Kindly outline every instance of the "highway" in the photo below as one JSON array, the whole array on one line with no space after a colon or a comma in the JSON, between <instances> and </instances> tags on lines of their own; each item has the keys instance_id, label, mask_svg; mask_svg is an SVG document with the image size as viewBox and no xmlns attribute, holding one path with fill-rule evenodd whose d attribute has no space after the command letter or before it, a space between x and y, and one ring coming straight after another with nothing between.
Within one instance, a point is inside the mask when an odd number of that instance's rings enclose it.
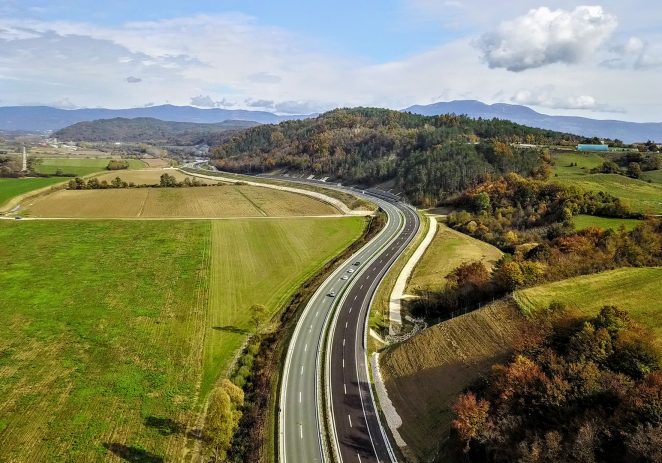
<instances>
[{"instance_id":1,"label":"highway","mask_svg":"<svg viewBox=\"0 0 662 463\"><path fill-rule=\"evenodd\" d=\"M385 273L417 233L419 226L418 216L412 208L401 203L369 195L369 199L379 205L388 216L387 224L381 232L343 264L324 282L313 296L301 315L290 342L283 371L279 409L279 461L292 463L315 462L336 460L346 462L386 462L395 461L388 440L384 434L376 412L369 379L365 346L366 320L372 298ZM328 430L322 417L325 409L331 412L331 425ZM325 431L329 434L333 449L326 449L323 443Z\"/></svg>"}]
</instances>

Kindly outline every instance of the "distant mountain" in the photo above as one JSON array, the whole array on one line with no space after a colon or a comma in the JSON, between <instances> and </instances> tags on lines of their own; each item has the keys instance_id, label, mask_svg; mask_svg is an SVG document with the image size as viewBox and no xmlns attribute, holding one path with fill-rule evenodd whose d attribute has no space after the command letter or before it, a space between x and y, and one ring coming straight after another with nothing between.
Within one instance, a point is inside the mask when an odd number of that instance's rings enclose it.
<instances>
[{"instance_id":1,"label":"distant mountain","mask_svg":"<svg viewBox=\"0 0 662 463\"><path fill-rule=\"evenodd\" d=\"M106 109L102 108L65 110L46 106L24 106L0 107L0 130L41 132L58 130L79 122L92 121L101 119L149 117L167 121L205 123L216 123L228 120L234 120L251 121L261 123L277 123L282 121L304 119L316 115L293 115L283 116L264 111L232 110L216 108L204 109L188 106L161 105L141 108L119 109Z\"/></svg>"},{"instance_id":2,"label":"distant mountain","mask_svg":"<svg viewBox=\"0 0 662 463\"><path fill-rule=\"evenodd\" d=\"M65 141L120 142L148 142L156 144L191 146L201 144L215 145L223 142L236 131L261 125L253 121L243 121L229 120L217 123L201 123L166 121L153 118L140 117L131 119L123 118L103 119L92 121L80 122L59 130L52 135Z\"/></svg>"},{"instance_id":3,"label":"distant mountain","mask_svg":"<svg viewBox=\"0 0 662 463\"><path fill-rule=\"evenodd\" d=\"M539 113L525 106L498 103L489 105L473 100L460 100L448 102L441 102L428 105L417 105L404 109L410 112L423 115L432 115L449 114L466 115L473 118L479 118L489 119L496 118L508 120L523 125L591 137L619 139L627 143L640 142L651 140L662 142L662 123L637 123L613 120L599 120L581 117L563 116L552 116Z\"/></svg>"}]
</instances>

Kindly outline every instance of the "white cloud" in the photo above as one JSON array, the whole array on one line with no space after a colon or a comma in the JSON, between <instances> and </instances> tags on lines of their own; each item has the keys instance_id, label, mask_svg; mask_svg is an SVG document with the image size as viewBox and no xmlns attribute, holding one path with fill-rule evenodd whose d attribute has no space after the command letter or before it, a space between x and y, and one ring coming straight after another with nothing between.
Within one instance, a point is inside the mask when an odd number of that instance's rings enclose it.
<instances>
[{"instance_id":1,"label":"white cloud","mask_svg":"<svg viewBox=\"0 0 662 463\"><path fill-rule=\"evenodd\" d=\"M138 83L142 82L142 79L134 76L129 76L125 79L127 83Z\"/></svg>"},{"instance_id":2,"label":"white cloud","mask_svg":"<svg viewBox=\"0 0 662 463\"><path fill-rule=\"evenodd\" d=\"M615 17L606 13L601 6L579 6L572 11L562 10L551 10L546 7L530 10L526 15L501 23L496 30L483 34L476 44L483 54L484 59L490 68L504 68L510 71L518 72L555 63L576 64L590 57L612 34L618 25Z\"/></svg>"}]
</instances>

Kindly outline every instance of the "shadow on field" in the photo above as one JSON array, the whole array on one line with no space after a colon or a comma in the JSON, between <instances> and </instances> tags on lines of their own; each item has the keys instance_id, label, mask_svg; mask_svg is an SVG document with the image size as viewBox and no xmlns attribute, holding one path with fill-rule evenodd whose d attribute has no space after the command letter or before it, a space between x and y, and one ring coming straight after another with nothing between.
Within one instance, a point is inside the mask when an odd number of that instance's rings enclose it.
<instances>
[{"instance_id":1,"label":"shadow on field","mask_svg":"<svg viewBox=\"0 0 662 463\"><path fill-rule=\"evenodd\" d=\"M200 429L194 429L187 431L185 425L173 419L153 416L148 416L144 422L145 426L157 430L162 435L167 436L175 434L180 434L185 436L190 439L203 440L202 433Z\"/></svg>"},{"instance_id":2,"label":"shadow on field","mask_svg":"<svg viewBox=\"0 0 662 463\"><path fill-rule=\"evenodd\" d=\"M249 332L248 330L237 327L235 326L229 325L227 326L217 326L211 327L215 330L234 333L241 334L248 334Z\"/></svg>"},{"instance_id":3,"label":"shadow on field","mask_svg":"<svg viewBox=\"0 0 662 463\"><path fill-rule=\"evenodd\" d=\"M145 419L145 426L156 429L159 433L165 436L171 435L176 433L178 434L184 432L184 426L180 423L172 419L168 418L154 417L156 416L150 416Z\"/></svg>"},{"instance_id":4,"label":"shadow on field","mask_svg":"<svg viewBox=\"0 0 662 463\"><path fill-rule=\"evenodd\" d=\"M133 463L163 463L166 461L161 457L142 449L135 447L131 447L118 443L104 443L103 445L110 451L125 461Z\"/></svg>"}]
</instances>

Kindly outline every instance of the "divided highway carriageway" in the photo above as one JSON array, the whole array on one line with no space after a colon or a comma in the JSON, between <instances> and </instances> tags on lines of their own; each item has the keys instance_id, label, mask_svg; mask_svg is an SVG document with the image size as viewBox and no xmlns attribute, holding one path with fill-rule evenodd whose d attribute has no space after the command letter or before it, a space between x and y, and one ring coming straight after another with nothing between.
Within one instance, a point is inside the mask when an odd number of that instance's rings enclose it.
<instances>
[{"instance_id":1,"label":"divided highway carriageway","mask_svg":"<svg viewBox=\"0 0 662 463\"><path fill-rule=\"evenodd\" d=\"M318 288L301 315L289 345L283 372L279 404L279 461L283 463L344 462L395 462L395 457L378 415L369 379L366 351L368 313L374 293L390 267L416 235L420 225L418 216L413 208L399 201L392 195L364 192L369 200L379 205L388 217L387 224L381 232L343 264ZM360 196L356 190L342 189Z\"/></svg>"}]
</instances>

